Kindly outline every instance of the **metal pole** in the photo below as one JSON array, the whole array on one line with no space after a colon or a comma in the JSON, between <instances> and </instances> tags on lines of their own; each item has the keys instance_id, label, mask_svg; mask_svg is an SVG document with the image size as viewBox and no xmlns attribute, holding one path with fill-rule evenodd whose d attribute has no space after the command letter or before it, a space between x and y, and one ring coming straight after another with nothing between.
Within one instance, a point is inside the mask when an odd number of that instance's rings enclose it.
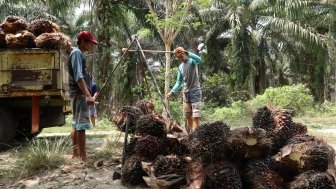
<instances>
[{"instance_id":1,"label":"metal pole","mask_svg":"<svg viewBox=\"0 0 336 189\"><path fill-rule=\"evenodd\" d=\"M119 61L112 71L108 78L107 78L105 82L102 86L97 96L96 95L96 99L100 94L102 90L103 92L103 90L108 82L110 80L116 69L119 65L123 59L124 57L127 53L130 48L134 42L135 42L136 38L134 38L128 47L122 55Z\"/></svg>"},{"instance_id":2,"label":"metal pole","mask_svg":"<svg viewBox=\"0 0 336 189\"><path fill-rule=\"evenodd\" d=\"M140 51L145 63L146 63L147 68L151 76L156 87L162 102L169 118L172 119L172 117L169 112L166 104L164 101L163 97L158 85L154 76L148 65L146 57L138 40L136 39L138 38L135 38L137 45L140 50Z\"/></svg>"}]
</instances>

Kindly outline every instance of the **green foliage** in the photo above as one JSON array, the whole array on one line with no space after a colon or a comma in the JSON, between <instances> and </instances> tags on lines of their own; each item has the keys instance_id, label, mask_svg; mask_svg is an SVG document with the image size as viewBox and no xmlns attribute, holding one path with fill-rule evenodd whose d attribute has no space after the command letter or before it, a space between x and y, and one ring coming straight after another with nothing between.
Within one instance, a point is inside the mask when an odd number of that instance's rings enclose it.
<instances>
[{"instance_id":1,"label":"green foliage","mask_svg":"<svg viewBox=\"0 0 336 189\"><path fill-rule=\"evenodd\" d=\"M258 108L268 105L278 109L287 108L285 109L293 110L295 115L303 115L306 113L319 112L324 107L324 112L333 112L335 108L328 104L321 106L319 110L313 110L313 100L312 96L307 88L303 85L295 85L291 86L287 86L275 88L268 88L263 95L259 95L255 98L251 100L245 102L240 100L232 103L231 106L214 109L206 110L206 120L230 120L231 122L234 120L244 119L247 117L251 118Z\"/></svg>"},{"instance_id":2,"label":"green foliage","mask_svg":"<svg viewBox=\"0 0 336 189\"><path fill-rule=\"evenodd\" d=\"M48 171L57 168L65 163L65 157L63 156L69 152L71 148L71 142L69 137L58 137L53 139L41 138L37 138L29 142L28 147L24 149L17 154L19 159L20 159L18 167L24 172L26 172L30 174L35 172L39 172Z\"/></svg>"},{"instance_id":3,"label":"green foliage","mask_svg":"<svg viewBox=\"0 0 336 189\"><path fill-rule=\"evenodd\" d=\"M211 6L212 0L196 0L195 2L199 7L203 9L208 8L212 7Z\"/></svg>"},{"instance_id":4,"label":"green foliage","mask_svg":"<svg viewBox=\"0 0 336 189\"><path fill-rule=\"evenodd\" d=\"M140 38L148 38L152 36L151 30L147 28L140 28L142 29L138 30L137 34L138 34Z\"/></svg>"},{"instance_id":5,"label":"green foliage","mask_svg":"<svg viewBox=\"0 0 336 189\"><path fill-rule=\"evenodd\" d=\"M230 102L225 84L225 80L224 76L218 74L214 74L214 75L207 78L207 80L202 83L202 93L204 102L210 104L208 105L217 106L224 106L229 104Z\"/></svg>"},{"instance_id":6,"label":"green foliage","mask_svg":"<svg viewBox=\"0 0 336 189\"><path fill-rule=\"evenodd\" d=\"M312 117L316 117L331 116L336 116L336 104L331 102L326 101L326 102L323 103L315 106L315 107L307 112L307 116L308 115Z\"/></svg>"},{"instance_id":7,"label":"green foliage","mask_svg":"<svg viewBox=\"0 0 336 189\"><path fill-rule=\"evenodd\" d=\"M269 105L275 108L283 108L293 110L295 114L303 114L307 111L313 108L313 98L308 88L301 84L297 84L299 85L286 86L275 88L270 88L266 89L263 95L259 95L255 98L245 103L250 111L253 112L259 108L264 106Z\"/></svg>"},{"instance_id":8,"label":"green foliage","mask_svg":"<svg viewBox=\"0 0 336 189\"><path fill-rule=\"evenodd\" d=\"M225 107L216 109L213 115L214 118L229 119L230 117L230 119L234 118L238 118L245 114L245 105L243 101L238 101L233 103L232 103L231 107Z\"/></svg>"},{"instance_id":9,"label":"green foliage","mask_svg":"<svg viewBox=\"0 0 336 189\"><path fill-rule=\"evenodd\" d=\"M184 121L184 117L182 107L182 96L180 95L173 97L169 102L171 116L172 116L174 120L180 121L180 123L183 123ZM155 98L154 103L156 112L160 114L163 112L163 108L164 108L162 101L158 98Z\"/></svg>"}]
</instances>

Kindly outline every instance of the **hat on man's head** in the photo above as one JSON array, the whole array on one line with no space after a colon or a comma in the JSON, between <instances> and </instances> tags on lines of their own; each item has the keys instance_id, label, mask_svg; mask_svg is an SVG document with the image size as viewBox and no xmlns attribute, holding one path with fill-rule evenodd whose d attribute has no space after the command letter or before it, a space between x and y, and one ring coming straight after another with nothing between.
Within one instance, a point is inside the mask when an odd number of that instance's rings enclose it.
<instances>
[{"instance_id":1,"label":"hat on man's head","mask_svg":"<svg viewBox=\"0 0 336 189\"><path fill-rule=\"evenodd\" d=\"M174 53L183 53L188 54L188 50L187 52L183 47L177 47L174 51Z\"/></svg>"},{"instance_id":2,"label":"hat on man's head","mask_svg":"<svg viewBox=\"0 0 336 189\"><path fill-rule=\"evenodd\" d=\"M85 31L81 31L77 36L77 40L80 41L84 39L85 40L90 41L95 44L97 45L98 44L97 40L96 40L91 32Z\"/></svg>"}]
</instances>

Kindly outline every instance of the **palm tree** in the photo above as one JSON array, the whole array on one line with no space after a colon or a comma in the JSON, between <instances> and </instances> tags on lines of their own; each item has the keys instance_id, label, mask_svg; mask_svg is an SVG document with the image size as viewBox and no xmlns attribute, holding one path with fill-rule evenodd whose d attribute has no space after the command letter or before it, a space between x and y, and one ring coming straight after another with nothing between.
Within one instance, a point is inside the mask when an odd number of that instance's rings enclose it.
<instances>
[{"instance_id":1,"label":"palm tree","mask_svg":"<svg viewBox=\"0 0 336 189\"><path fill-rule=\"evenodd\" d=\"M307 52L311 51L315 53L316 49L323 51L327 37L318 33L308 24L304 25L299 23L305 20L310 15L317 15L321 9L330 6L315 0L306 1L272 0L239 0L227 1L223 0L214 2L212 9L201 11L201 17L204 22L209 24L212 23L207 35L208 39L225 35L231 40L230 45L223 46L222 48L232 48L234 58L233 67L235 71L235 77L241 88L244 88L247 81L250 81L250 89L252 96L262 92L267 87L276 83L270 79L266 77L273 77L273 73L281 73L276 70L278 62L283 62L285 57L291 59L296 57L290 56L289 49L293 50L298 54L303 51Z\"/></svg>"}]
</instances>

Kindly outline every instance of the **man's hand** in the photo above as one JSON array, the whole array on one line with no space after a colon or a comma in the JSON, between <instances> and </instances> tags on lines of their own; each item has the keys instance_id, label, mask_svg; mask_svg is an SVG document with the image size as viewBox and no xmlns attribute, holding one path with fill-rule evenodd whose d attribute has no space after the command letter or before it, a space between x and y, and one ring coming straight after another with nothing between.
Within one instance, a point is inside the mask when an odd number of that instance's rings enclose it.
<instances>
[{"instance_id":1,"label":"man's hand","mask_svg":"<svg viewBox=\"0 0 336 189\"><path fill-rule=\"evenodd\" d=\"M172 92L168 92L170 93L167 93L166 97L169 99L172 95L173 97L173 93Z\"/></svg>"},{"instance_id":2,"label":"man's hand","mask_svg":"<svg viewBox=\"0 0 336 189\"><path fill-rule=\"evenodd\" d=\"M90 95L86 97L86 102L89 103L87 104L91 106L94 105L95 101L95 98L91 97L91 95Z\"/></svg>"}]
</instances>

